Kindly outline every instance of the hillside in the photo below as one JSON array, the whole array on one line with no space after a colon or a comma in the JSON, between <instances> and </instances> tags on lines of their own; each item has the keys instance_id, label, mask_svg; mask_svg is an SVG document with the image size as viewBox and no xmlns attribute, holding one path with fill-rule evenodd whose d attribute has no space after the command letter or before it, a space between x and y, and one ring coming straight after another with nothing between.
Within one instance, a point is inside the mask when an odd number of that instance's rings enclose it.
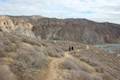
<instances>
[{"instance_id":1,"label":"hillside","mask_svg":"<svg viewBox=\"0 0 120 80\"><path fill-rule=\"evenodd\" d=\"M40 39L51 40L67 40L77 42L93 44L113 43L119 43L120 41L120 26L119 24L107 23L108 22L103 23L99 23L85 19L64 19L48 18L40 16L16 16L18 17L10 16L0 16L3 18L0 18L0 26L2 26L2 31L8 31L8 33L10 29L11 32L17 32L19 34L28 35L26 36L35 37ZM3 27L12 27L9 29L10 28L6 29L3 29Z\"/></svg>"},{"instance_id":2,"label":"hillside","mask_svg":"<svg viewBox=\"0 0 120 80\"><path fill-rule=\"evenodd\" d=\"M0 80L120 80L120 56L118 56L113 54L109 54L106 52L97 48L92 46L93 45L83 44L84 43L94 44L107 43L119 43L120 39L120 25L116 24L108 23L98 23L91 21L83 19L52 19L39 16L19 16L15 17L9 16L0 16Z\"/></svg>"},{"instance_id":3,"label":"hillside","mask_svg":"<svg viewBox=\"0 0 120 80\"><path fill-rule=\"evenodd\" d=\"M120 57L114 56L115 55L105 54L107 53L103 51L89 45L67 41L53 41L40 40L33 38L25 36L23 36L12 33L2 32L1 30L0 35L0 80L119 80L120 78ZM73 49L69 49L72 45Z\"/></svg>"},{"instance_id":4,"label":"hillside","mask_svg":"<svg viewBox=\"0 0 120 80\"><path fill-rule=\"evenodd\" d=\"M68 40L78 42L94 44L111 43L119 42L120 40L120 25L108 23L98 23L84 19L67 19L63 20L55 19L49 19L43 18L45 19L36 20L38 21L34 24L38 23L40 23L34 26L36 27L33 27L33 31L37 37L38 36L40 35L43 39L47 39L50 40L48 39L61 40Z\"/></svg>"}]
</instances>

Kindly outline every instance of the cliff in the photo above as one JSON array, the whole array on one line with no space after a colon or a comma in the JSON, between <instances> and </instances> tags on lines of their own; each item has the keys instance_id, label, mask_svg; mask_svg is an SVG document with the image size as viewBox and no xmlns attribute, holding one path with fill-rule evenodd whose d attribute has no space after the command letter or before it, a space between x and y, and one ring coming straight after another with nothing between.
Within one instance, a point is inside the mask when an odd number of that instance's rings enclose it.
<instances>
[{"instance_id":1,"label":"cliff","mask_svg":"<svg viewBox=\"0 0 120 80\"><path fill-rule=\"evenodd\" d=\"M112 43L119 43L120 41L120 26L119 24L107 23L99 23L92 21L84 19L65 19L47 18L39 16L19 16L15 17L11 16L1 16L0 21L1 30L9 32L11 31L14 32L14 31L20 34L24 34L28 36L35 37L40 39L53 40L67 40L77 42L87 43L91 44L95 44Z\"/></svg>"}]
</instances>

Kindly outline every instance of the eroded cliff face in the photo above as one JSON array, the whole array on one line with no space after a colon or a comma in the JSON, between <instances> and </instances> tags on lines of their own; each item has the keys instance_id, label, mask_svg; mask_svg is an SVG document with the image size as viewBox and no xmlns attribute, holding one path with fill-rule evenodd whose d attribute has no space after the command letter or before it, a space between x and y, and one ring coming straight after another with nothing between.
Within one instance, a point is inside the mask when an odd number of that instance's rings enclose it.
<instances>
[{"instance_id":1,"label":"eroded cliff face","mask_svg":"<svg viewBox=\"0 0 120 80\"><path fill-rule=\"evenodd\" d=\"M97 23L92 21L79 19L63 19L65 20L57 19L44 18L37 20L33 29L33 33L34 32L36 36L40 36L45 39L63 40L66 40L78 42L94 44L109 43L115 43L120 42L120 25L116 24L106 23ZM37 23L39 24L36 24Z\"/></svg>"},{"instance_id":2,"label":"eroded cliff face","mask_svg":"<svg viewBox=\"0 0 120 80\"><path fill-rule=\"evenodd\" d=\"M51 40L66 40L78 42L93 44L113 43L119 43L120 41L120 25L116 24L108 23L99 23L91 21L84 19L63 19L49 18L34 16L23 16L17 17L5 16L1 16L0 20L0 24L1 30L9 32L16 32L16 33L32 37L35 37L40 39Z\"/></svg>"},{"instance_id":3,"label":"eroded cliff face","mask_svg":"<svg viewBox=\"0 0 120 80\"><path fill-rule=\"evenodd\" d=\"M14 31L16 27L15 28L14 24L10 18L6 16L0 16L0 30L8 32Z\"/></svg>"},{"instance_id":4,"label":"eroded cliff face","mask_svg":"<svg viewBox=\"0 0 120 80\"><path fill-rule=\"evenodd\" d=\"M31 23L25 22L21 21L23 22L16 22L15 26L17 27L15 30L16 33L19 34L31 37L35 37L33 31L32 33L33 25Z\"/></svg>"},{"instance_id":5,"label":"eroded cliff face","mask_svg":"<svg viewBox=\"0 0 120 80\"><path fill-rule=\"evenodd\" d=\"M11 17L4 16L0 16L0 29L1 31L11 33L11 32L14 33L21 35L23 35L31 37L35 37L33 32L32 31L33 25L32 24L28 22L24 22L24 20L14 22L9 18Z\"/></svg>"}]
</instances>

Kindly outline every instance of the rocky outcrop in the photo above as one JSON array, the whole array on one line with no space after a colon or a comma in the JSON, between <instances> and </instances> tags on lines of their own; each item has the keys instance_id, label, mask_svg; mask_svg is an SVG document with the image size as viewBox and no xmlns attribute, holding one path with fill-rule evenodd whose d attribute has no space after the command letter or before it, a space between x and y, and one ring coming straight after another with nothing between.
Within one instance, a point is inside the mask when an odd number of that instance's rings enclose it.
<instances>
[{"instance_id":1,"label":"rocky outcrop","mask_svg":"<svg viewBox=\"0 0 120 80\"><path fill-rule=\"evenodd\" d=\"M38 16L15 16L17 17L9 16L2 16L0 20L0 22L1 30L9 32L14 32L14 31L19 34L26 35L31 37L35 37L40 39L51 40L66 40L78 42L93 44L97 44L112 43L120 43L120 26L119 24L107 23L99 23L92 21L84 19L63 19L49 18Z\"/></svg>"},{"instance_id":2,"label":"rocky outcrop","mask_svg":"<svg viewBox=\"0 0 120 80\"><path fill-rule=\"evenodd\" d=\"M31 37L35 37L32 31L33 25L31 23L25 22L23 21L25 20L19 20L21 21L12 22L14 21L9 18L11 17L4 16L0 16L0 29L1 31L11 33L9 32L15 33L21 35L23 35Z\"/></svg>"},{"instance_id":3,"label":"rocky outcrop","mask_svg":"<svg viewBox=\"0 0 120 80\"><path fill-rule=\"evenodd\" d=\"M10 18L6 16L0 16L0 30L3 31L10 32L15 30L15 28L14 24Z\"/></svg>"},{"instance_id":4,"label":"rocky outcrop","mask_svg":"<svg viewBox=\"0 0 120 80\"><path fill-rule=\"evenodd\" d=\"M17 27L15 30L16 33L19 34L31 37L35 37L33 32L32 31L33 25L29 23L25 22L17 22L15 26Z\"/></svg>"},{"instance_id":5,"label":"rocky outcrop","mask_svg":"<svg viewBox=\"0 0 120 80\"><path fill-rule=\"evenodd\" d=\"M36 36L40 36L44 39L48 39L51 40L51 39L58 40L66 40L85 43L95 44L98 43L96 44L107 43L115 43L120 42L120 25L116 24L108 23L98 23L91 21L83 19L65 19L63 20L59 19L55 19L44 18L37 20L33 29L33 33L34 32Z\"/></svg>"}]
</instances>

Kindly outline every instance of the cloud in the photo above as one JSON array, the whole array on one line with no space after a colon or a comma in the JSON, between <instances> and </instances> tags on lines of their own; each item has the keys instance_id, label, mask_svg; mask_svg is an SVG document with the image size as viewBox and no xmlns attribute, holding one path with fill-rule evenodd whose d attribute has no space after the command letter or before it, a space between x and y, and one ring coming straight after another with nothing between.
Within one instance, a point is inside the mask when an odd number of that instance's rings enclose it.
<instances>
[{"instance_id":1,"label":"cloud","mask_svg":"<svg viewBox=\"0 0 120 80\"><path fill-rule=\"evenodd\" d=\"M120 13L120 0L73 0L75 1L71 0L0 0L0 14L3 15L41 15L50 17L67 18L71 17L78 18L86 18L91 19L97 21L108 21L118 23L120 23L120 17L119 19Z\"/></svg>"}]
</instances>

